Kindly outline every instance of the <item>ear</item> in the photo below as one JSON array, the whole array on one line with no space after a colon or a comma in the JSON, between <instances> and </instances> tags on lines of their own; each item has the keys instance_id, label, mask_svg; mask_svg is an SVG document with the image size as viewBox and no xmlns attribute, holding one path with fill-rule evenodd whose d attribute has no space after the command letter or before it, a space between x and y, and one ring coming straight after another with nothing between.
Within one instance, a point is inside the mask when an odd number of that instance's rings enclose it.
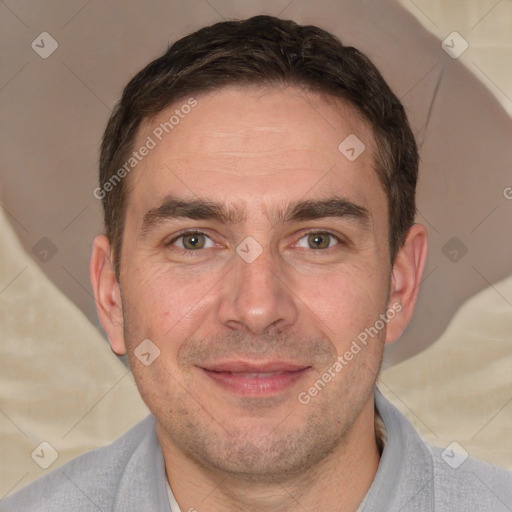
<instances>
[{"instance_id":1,"label":"ear","mask_svg":"<svg viewBox=\"0 0 512 512\"><path fill-rule=\"evenodd\" d=\"M386 342L391 343L399 338L411 320L416 304L421 280L426 262L427 248L427 231L424 225L414 224L410 229L404 244L398 252L392 271L388 311L394 311L395 316L388 315L389 321L387 328Z\"/></svg>"},{"instance_id":2,"label":"ear","mask_svg":"<svg viewBox=\"0 0 512 512\"><path fill-rule=\"evenodd\" d=\"M90 277L96 304L99 319L106 333L113 351L119 355L126 354L126 349L124 338L122 305L119 284L115 275L113 264L111 260L111 253L110 244L106 236L100 235L94 239L92 252L90 262Z\"/></svg>"}]
</instances>

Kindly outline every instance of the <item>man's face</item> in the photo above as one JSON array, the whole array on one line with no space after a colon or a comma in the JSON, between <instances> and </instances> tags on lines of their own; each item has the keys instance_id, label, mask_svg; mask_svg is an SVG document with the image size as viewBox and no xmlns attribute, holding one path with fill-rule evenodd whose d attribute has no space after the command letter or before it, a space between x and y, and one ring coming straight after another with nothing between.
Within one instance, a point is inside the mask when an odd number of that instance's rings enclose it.
<instances>
[{"instance_id":1,"label":"man's face","mask_svg":"<svg viewBox=\"0 0 512 512\"><path fill-rule=\"evenodd\" d=\"M150 136L156 143L128 178L129 190L122 252L120 285L124 323L124 341L139 391L156 418L159 437L164 448L182 454L204 466L263 480L305 471L354 434L357 427L373 417L373 387L380 367L386 328L380 329L342 369L332 370L337 357L349 351L353 341L387 311L391 267L389 262L387 200L375 170L375 145L371 131L350 107L293 89L226 88L217 93L197 96L197 105L160 142L154 132L181 104L176 104L142 126L134 146L139 149ZM338 147L349 135L355 135L367 148L352 162ZM147 367L133 353L147 338L160 350L160 355ZM330 367L332 378L316 393L307 392ZM298 397L310 396L308 403Z\"/></svg>"}]
</instances>

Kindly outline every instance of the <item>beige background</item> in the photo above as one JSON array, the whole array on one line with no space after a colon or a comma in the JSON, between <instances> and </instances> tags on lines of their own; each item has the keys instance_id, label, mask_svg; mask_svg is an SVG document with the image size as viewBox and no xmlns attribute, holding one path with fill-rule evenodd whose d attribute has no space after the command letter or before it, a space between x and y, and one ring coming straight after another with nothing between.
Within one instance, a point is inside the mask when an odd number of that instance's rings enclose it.
<instances>
[{"instance_id":1,"label":"beige background","mask_svg":"<svg viewBox=\"0 0 512 512\"><path fill-rule=\"evenodd\" d=\"M99 332L87 271L92 238L102 230L100 204L92 195L96 182L98 148L105 123L127 80L175 39L203 25L224 19L268 13L322 26L369 54L406 106L421 147L422 162L418 194L419 220L429 227L430 255L415 318L406 333L387 353L386 366L420 352L439 338L462 302L485 288L484 301L472 306L425 356L391 368L382 384L425 435L443 445L450 435L471 447L470 453L512 467L510 439L510 377L512 286L502 280L512 274L512 202L503 194L512 184L512 8L511 0L433 1L260 1L233 0L153 1L38 1L6 0L0 4L0 36L3 50L0 74L0 99L2 103L0 190L1 217L0 276L0 496L44 473L28 455L45 439L60 453L53 468L76 454L112 439L145 414L129 374L110 354ZM470 44L460 59L452 59L441 49L441 41L455 30ZM30 46L46 30L60 45L48 59L42 59ZM466 246L468 252L456 263L445 255ZM444 247L455 236L460 246ZM463 431L454 432L458 423L464 423ZM477 412L473 423L466 418ZM45 262L41 250L49 250Z\"/></svg>"}]
</instances>

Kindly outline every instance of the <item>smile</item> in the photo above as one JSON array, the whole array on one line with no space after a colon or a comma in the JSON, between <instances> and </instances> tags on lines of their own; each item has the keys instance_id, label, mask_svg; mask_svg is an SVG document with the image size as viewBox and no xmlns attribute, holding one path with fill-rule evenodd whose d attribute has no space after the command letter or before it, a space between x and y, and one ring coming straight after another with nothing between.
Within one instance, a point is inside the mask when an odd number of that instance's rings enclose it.
<instances>
[{"instance_id":1,"label":"smile","mask_svg":"<svg viewBox=\"0 0 512 512\"><path fill-rule=\"evenodd\" d=\"M226 363L207 368L201 368L204 374L212 381L226 390L239 395L260 397L283 392L289 389L300 379L304 377L311 367L285 363L273 363L265 365L253 365L246 363L235 362L237 363Z\"/></svg>"}]
</instances>

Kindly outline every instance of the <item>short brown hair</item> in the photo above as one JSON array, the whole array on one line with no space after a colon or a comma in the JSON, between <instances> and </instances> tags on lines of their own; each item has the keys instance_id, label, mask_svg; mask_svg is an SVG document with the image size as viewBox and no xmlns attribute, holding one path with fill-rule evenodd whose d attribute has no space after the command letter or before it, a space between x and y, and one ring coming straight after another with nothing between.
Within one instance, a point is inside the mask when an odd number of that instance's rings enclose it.
<instances>
[{"instance_id":1,"label":"short brown hair","mask_svg":"<svg viewBox=\"0 0 512 512\"><path fill-rule=\"evenodd\" d=\"M229 85L290 85L342 99L355 108L372 127L377 147L376 163L377 173L388 198L389 232L389 245L392 264L414 221L418 158L417 146L402 105L390 89L379 72L366 56L353 47L345 46L332 34L315 26L302 26L290 20L284 20L269 16L256 16L246 20L221 22L201 29L177 41L160 57L150 63L128 83L108 122L102 142L99 171L99 179L102 196L106 234L111 244L116 275L120 275L120 260L126 204L126 180L121 180L112 187L104 188L130 156L141 120L151 118L173 103L190 95L217 90Z\"/></svg>"}]
</instances>

